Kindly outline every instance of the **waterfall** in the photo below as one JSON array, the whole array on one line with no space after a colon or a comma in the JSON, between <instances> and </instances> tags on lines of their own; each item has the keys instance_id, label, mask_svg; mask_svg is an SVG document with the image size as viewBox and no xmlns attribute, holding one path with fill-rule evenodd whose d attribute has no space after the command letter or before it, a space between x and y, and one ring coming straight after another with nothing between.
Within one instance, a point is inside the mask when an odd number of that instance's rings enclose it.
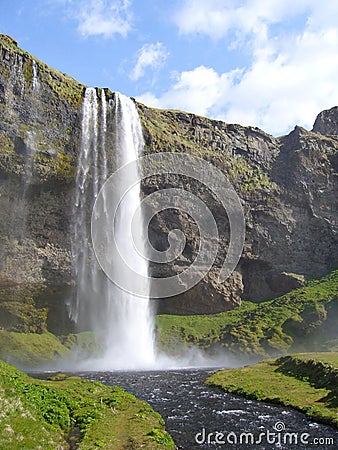
<instances>
[{"instance_id":1,"label":"waterfall","mask_svg":"<svg viewBox=\"0 0 338 450\"><path fill-rule=\"evenodd\" d=\"M108 174L108 161L112 148L106 148L107 116L115 115L115 169L136 159L143 151L143 140L141 124L136 108L132 100L118 93L107 103L105 93L101 89L101 98L99 103L96 88L87 88L84 95L82 117L82 135L76 175L75 203L73 210L72 259L76 290L75 298L69 305L71 319L77 323L79 330L90 330L99 333L104 345L104 356L95 362L96 367L121 369L150 367L155 361L154 339L153 335L154 323L149 298L138 298L120 289L104 275L95 258L90 237L90 217L95 200ZM115 231L107 240L114 238L122 252L127 255L127 261L146 277L149 270L147 260L140 257L131 244L131 222L133 214L140 202L140 184L136 184L128 193L117 211ZM104 198L104 208L103 213L107 215L107 224L109 224L109 199ZM141 234L144 226L139 223L137 228ZM124 271L120 266L113 269ZM149 291L149 285L144 288Z\"/></svg>"},{"instance_id":2,"label":"waterfall","mask_svg":"<svg viewBox=\"0 0 338 450\"><path fill-rule=\"evenodd\" d=\"M140 203L140 183L138 182L125 195L122 199L115 218L115 227L114 231L116 244L126 263L136 271L145 277L145 286L140 287L139 291L148 293L147 298L140 298L114 286L114 300L110 306L109 315L111 322L109 327L108 344L106 359L116 366L135 368L147 367L155 362L154 338L153 334L154 330L153 316L149 299L148 263L147 259L141 257L134 247L131 229L133 215ZM143 153L144 144L141 124L136 107L132 100L127 97L117 93L115 105L117 164L118 168L135 160ZM144 229L141 217L139 222L135 228L136 232L140 233L139 240L144 243L143 235ZM125 264L114 268L122 279L127 276L124 272ZM130 173L131 180L137 177L137 174ZM133 283L133 279L127 279L129 284ZM141 249L141 253L145 255L145 249Z\"/></svg>"}]
</instances>

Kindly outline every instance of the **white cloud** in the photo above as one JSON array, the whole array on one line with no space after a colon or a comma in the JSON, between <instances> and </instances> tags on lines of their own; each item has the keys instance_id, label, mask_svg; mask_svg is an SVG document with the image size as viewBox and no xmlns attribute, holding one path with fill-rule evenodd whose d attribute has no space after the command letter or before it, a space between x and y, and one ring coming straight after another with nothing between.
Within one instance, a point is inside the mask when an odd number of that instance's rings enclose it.
<instances>
[{"instance_id":1,"label":"white cloud","mask_svg":"<svg viewBox=\"0 0 338 450\"><path fill-rule=\"evenodd\" d=\"M148 92L139 97L140 100L153 106L165 108L177 108L227 121L257 126L273 134L281 134L287 132L297 124L311 128L317 113L338 103L338 60L337 56L338 40L337 20L338 16L338 1L328 0L325 8L321 7L316 0L283 0L244 0L240 8L237 1L211 0L207 2L200 0L186 0L176 20L181 33L202 33L217 39L222 38L226 46L245 44L245 51L252 57L248 65L219 74L211 67L199 66L192 70L179 73L175 81L167 91L157 97ZM292 18L296 26L289 28L285 33L284 22ZM279 22L282 26L274 28Z\"/></svg>"},{"instance_id":2,"label":"white cloud","mask_svg":"<svg viewBox=\"0 0 338 450\"><path fill-rule=\"evenodd\" d=\"M131 17L129 9L130 5L130 0L82 0L74 5L73 1L70 6L77 9L72 12L79 22L78 29L83 36L102 35L106 38L112 38L116 33L125 37L131 29Z\"/></svg>"},{"instance_id":3,"label":"white cloud","mask_svg":"<svg viewBox=\"0 0 338 450\"><path fill-rule=\"evenodd\" d=\"M201 115L207 115L210 110L230 88L236 73L226 73L219 76L214 69L203 66L199 66L193 70L176 74L176 81L173 85L170 90L164 93L158 98L149 92L138 97L138 100L146 104L156 107L178 109L189 111Z\"/></svg>"},{"instance_id":4,"label":"white cloud","mask_svg":"<svg viewBox=\"0 0 338 450\"><path fill-rule=\"evenodd\" d=\"M296 2L293 0L244 0L242 1L234 0L191 0L185 0L182 6L177 10L173 16L174 21L178 27L181 34L204 34L217 39L224 37L232 30L236 30L242 34L246 34L250 33L259 34L264 24L271 24L279 22L287 17L294 16L307 11L319 1L315 0L299 0Z\"/></svg>"},{"instance_id":5,"label":"white cloud","mask_svg":"<svg viewBox=\"0 0 338 450\"><path fill-rule=\"evenodd\" d=\"M138 58L136 63L129 77L134 81L135 81L144 76L146 67L150 67L156 69L160 68L163 64L169 54L163 44L158 42L154 44L146 44L142 46L138 53Z\"/></svg>"}]
</instances>

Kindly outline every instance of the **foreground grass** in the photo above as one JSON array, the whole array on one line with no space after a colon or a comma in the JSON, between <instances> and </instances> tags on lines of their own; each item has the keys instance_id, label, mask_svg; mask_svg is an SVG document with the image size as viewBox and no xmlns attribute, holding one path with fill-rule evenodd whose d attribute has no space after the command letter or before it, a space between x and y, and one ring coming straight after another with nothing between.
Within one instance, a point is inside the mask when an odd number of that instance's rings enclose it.
<instances>
[{"instance_id":1,"label":"foreground grass","mask_svg":"<svg viewBox=\"0 0 338 450\"><path fill-rule=\"evenodd\" d=\"M192 345L211 350L220 347L236 355L266 357L295 352L314 350L319 351L338 350L338 329L336 319L338 315L338 269L318 280L313 280L303 287L275 299L259 303L243 302L242 306L234 310L213 315L197 316L185 316L161 315L157 317L157 331L158 341L161 347L175 352L175 348L180 346Z\"/></svg>"},{"instance_id":2,"label":"foreground grass","mask_svg":"<svg viewBox=\"0 0 338 450\"><path fill-rule=\"evenodd\" d=\"M303 412L310 418L338 427L338 352L320 353L298 354L260 362L255 365L241 368L221 370L210 376L207 381L209 385L223 388L227 392L235 393L255 400L271 402L293 407Z\"/></svg>"},{"instance_id":3,"label":"foreground grass","mask_svg":"<svg viewBox=\"0 0 338 450\"><path fill-rule=\"evenodd\" d=\"M76 377L59 376L49 381L37 380L0 361L0 448L8 448L12 450L27 449L41 449L45 450L68 449L72 440L76 443L78 450L103 449L175 449L174 442L165 431L164 422L160 415L151 409L147 403L139 400L119 387L108 387L98 382L92 382Z\"/></svg>"}]
</instances>

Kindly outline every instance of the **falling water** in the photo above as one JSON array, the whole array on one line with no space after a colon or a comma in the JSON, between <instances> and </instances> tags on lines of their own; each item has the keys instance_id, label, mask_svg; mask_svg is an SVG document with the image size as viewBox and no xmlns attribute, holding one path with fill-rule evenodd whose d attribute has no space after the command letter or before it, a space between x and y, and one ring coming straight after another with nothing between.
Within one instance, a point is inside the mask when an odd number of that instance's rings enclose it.
<instances>
[{"instance_id":1,"label":"falling water","mask_svg":"<svg viewBox=\"0 0 338 450\"><path fill-rule=\"evenodd\" d=\"M147 298L140 298L114 286L115 296L109 310L110 323L108 338L108 349L106 355L106 360L115 367L141 368L153 365L155 360L154 340L153 331L154 326L152 313L149 300L148 263L147 259L142 257L134 248L132 234L131 230L132 218L140 203L140 183L138 182L128 191L122 199L115 220L115 241L127 264L136 272L143 276L145 285L139 286L137 290L148 293ZM135 160L143 153L144 144L141 124L135 104L127 97L117 93L115 105L116 129L117 162L118 168ZM133 232L140 233L139 240L144 243L143 234L144 228L141 217ZM126 278L125 265L114 268L120 271L120 279ZM130 186L138 173L130 173ZM131 285L135 281L129 278L127 282ZM145 249L140 249L141 254L145 255Z\"/></svg>"},{"instance_id":2,"label":"falling water","mask_svg":"<svg viewBox=\"0 0 338 450\"><path fill-rule=\"evenodd\" d=\"M12 73L14 80L13 86L13 90L16 90L22 98L24 96L25 86L25 79L23 71L23 60L21 56L17 54L15 56L14 66L12 72Z\"/></svg>"},{"instance_id":3,"label":"falling water","mask_svg":"<svg viewBox=\"0 0 338 450\"><path fill-rule=\"evenodd\" d=\"M32 63L32 88L34 92L38 92L40 88L40 84L38 76L38 70L36 61L33 58Z\"/></svg>"},{"instance_id":4,"label":"falling water","mask_svg":"<svg viewBox=\"0 0 338 450\"><path fill-rule=\"evenodd\" d=\"M143 150L142 130L136 107L131 100L120 94L115 94L115 100L110 100L107 108L105 93L101 90L101 100L99 105L96 89L87 88L84 96L82 118L82 137L77 169L75 201L73 213L72 256L76 292L74 301L69 305L71 319L77 323L79 329L99 332L104 342L104 357L96 362L96 367L124 369L131 368L143 368L152 366L155 360L153 329L153 317L150 307L149 297L141 299L121 290L104 275L95 258L90 238L90 216L94 202L108 174L109 151L114 149L106 149L107 116L114 112L116 120L115 126L116 168L137 159ZM107 240L115 238L119 248L128 255L127 260L143 275L148 276L148 262L140 257L131 244L131 221L134 213L140 202L140 184L133 187L121 203L117 214L114 235ZM138 228L142 234L143 225L139 223ZM109 199L104 198L104 204L109 205ZM124 270L120 266L114 270ZM109 219L107 210L107 224Z\"/></svg>"},{"instance_id":5,"label":"falling water","mask_svg":"<svg viewBox=\"0 0 338 450\"><path fill-rule=\"evenodd\" d=\"M95 312L94 303L98 295L98 269L90 242L90 213L98 191L99 183L98 152L104 150L98 148L98 105L96 89L88 88L85 93L82 110L81 144L77 167L75 201L73 212L72 255L73 271L76 284L75 300L70 303L70 317L78 326L80 330L93 329L93 320Z\"/></svg>"}]
</instances>

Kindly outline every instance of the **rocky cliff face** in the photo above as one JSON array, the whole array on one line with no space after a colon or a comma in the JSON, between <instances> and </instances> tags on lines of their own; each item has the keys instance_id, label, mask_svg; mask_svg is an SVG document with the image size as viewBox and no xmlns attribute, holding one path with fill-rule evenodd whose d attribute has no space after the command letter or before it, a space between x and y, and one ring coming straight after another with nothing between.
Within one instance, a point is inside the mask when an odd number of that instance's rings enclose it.
<instances>
[{"instance_id":1,"label":"rocky cliff face","mask_svg":"<svg viewBox=\"0 0 338 450\"><path fill-rule=\"evenodd\" d=\"M221 235L219 250L214 266L206 277L194 288L174 298L159 302L159 312L192 313L212 313L232 308L240 304L241 298L259 301L301 286L305 277L319 276L337 267L337 163L338 131L337 107L319 114L312 132L296 127L287 137L275 138L256 128L224 123L177 111L161 111L137 104L143 125L147 153L167 151L184 152L198 156L214 164L224 172L241 198L246 218L246 239L242 257L233 275L223 284L217 283L217 276L227 250L229 235L227 215L206 187L182 178L157 176L143 181L144 194L177 184L198 194L207 203L216 219ZM81 135L81 106L85 87L65 75L55 71L19 48L11 38L1 35L0 40L0 251L0 326L12 329L35 331L47 328L58 333L70 327L65 304L73 294L74 286L71 263L70 238L76 167ZM168 231L180 227L188 240L180 259L164 267L153 264L152 271L155 276L167 276L190 265L198 250L198 235L196 227L189 215L176 210L166 210L151 221L149 232L151 241L160 250L166 248ZM114 151L114 118L111 111L107 121L107 145ZM104 95L107 100L113 94L105 88Z\"/></svg>"},{"instance_id":2,"label":"rocky cliff face","mask_svg":"<svg viewBox=\"0 0 338 450\"><path fill-rule=\"evenodd\" d=\"M213 311L236 305L239 297L259 301L288 291L302 285L305 277L321 275L337 266L337 205L336 201L337 183L337 136L320 134L297 127L287 136L275 138L256 128L224 123L180 112L156 111L139 105L144 124L148 152L179 150L200 156L221 168L235 187L243 202L246 218L246 239L242 258L233 276L228 280L229 286L215 285L210 288L210 278L213 272L193 290L181 297L162 302L161 311L172 312L192 311L211 312L201 299L207 299L203 286L210 295L206 302ZM330 117L330 131L337 130L337 107L320 114L324 131L325 117ZM172 213L164 221L168 230L187 220L179 214L176 218ZM213 212L218 224L226 219L215 202L209 199L208 205L214 206ZM220 257L224 257L227 250L227 240L220 240ZM151 231L158 235L158 227L156 223ZM191 230L190 237L193 243L195 234ZM209 300L212 291L214 302ZM164 186L161 182L155 187ZM192 258L187 257L190 264ZM228 293L226 298L224 290Z\"/></svg>"}]
</instances>

